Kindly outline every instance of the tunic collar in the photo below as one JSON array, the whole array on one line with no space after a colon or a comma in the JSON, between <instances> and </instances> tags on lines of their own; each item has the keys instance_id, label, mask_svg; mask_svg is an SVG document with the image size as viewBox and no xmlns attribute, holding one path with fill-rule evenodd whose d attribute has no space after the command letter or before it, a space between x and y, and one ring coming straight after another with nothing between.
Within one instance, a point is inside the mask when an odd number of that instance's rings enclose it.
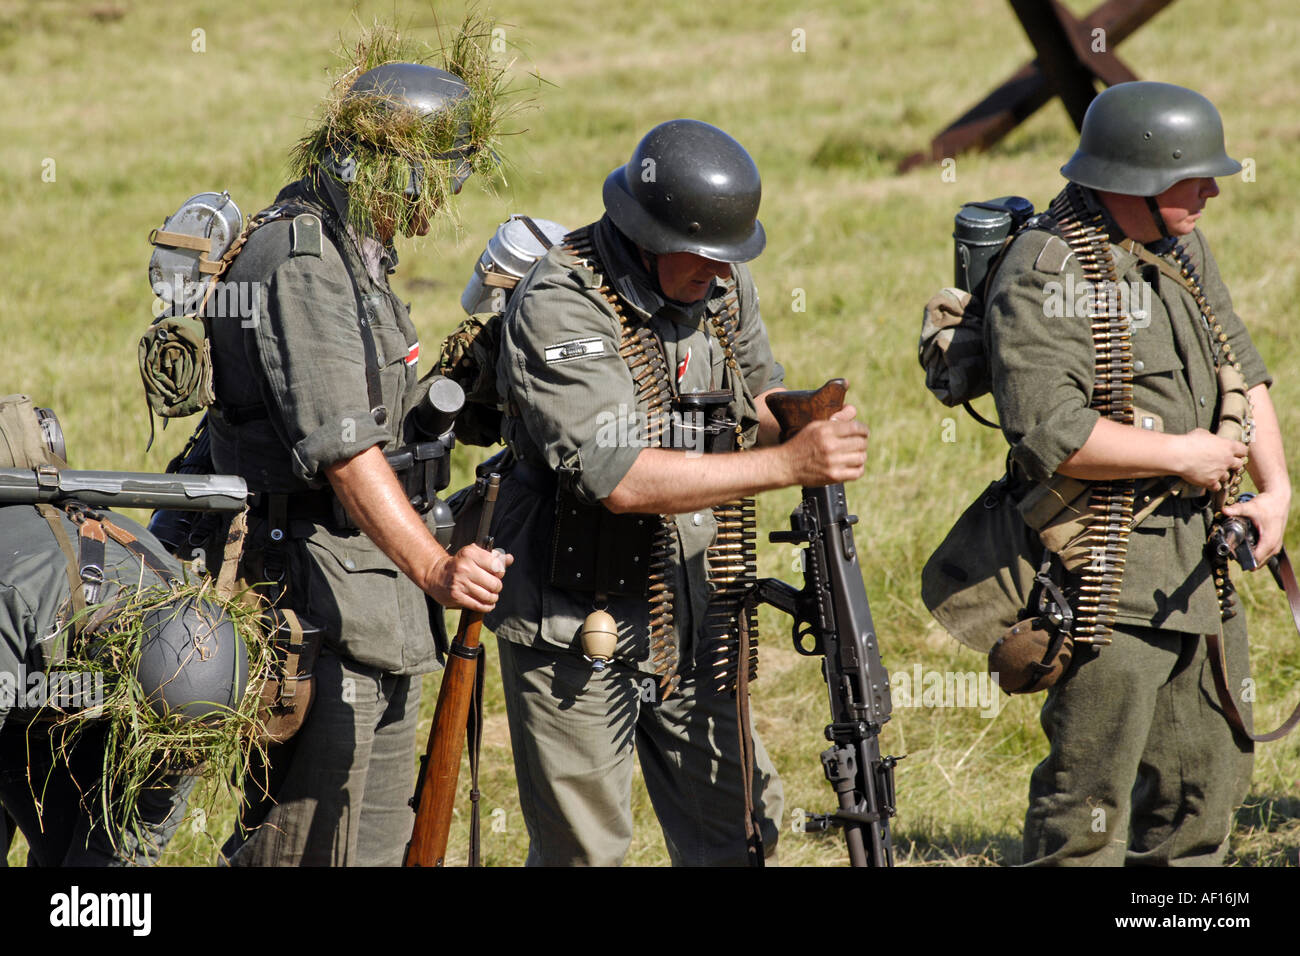
<instances>
[{"instance_id":1,"label":"tunic collar","mask_svg":"<svg viewBox=\"0 0 1300 956\"><path fill-rule=\"evenodd\" d=\"M386 276L396 270L398 260L396 249L391 241L384 243L375 236L369 227L359 231L348 222L349 197L346 188L330 176L318 172L315 177L298 181L294 186L300 186L299 194L323 207L334 214L337 223L341 225L354 243L369 276L374 283L383 284ZM281 196L290 191L286 189Z\"/></svg>"},{"instance_id":2,"label":"tunic collar","mask_svg":"<svg viewBox=\"0 0 1300 956\"><path fill-rule=\"evenodd\" d=\"M654 317L666 319L691 328L700 327L715 298L720 298L721 292L715 281L708 296L696 303L681 303L665 298L659 290L657 281L650 275L642 262L639 249L606 216L594 225L592 232L597 251L607 274L606 280L630 306L647 318Z\"/></svg>"}]
</instances>

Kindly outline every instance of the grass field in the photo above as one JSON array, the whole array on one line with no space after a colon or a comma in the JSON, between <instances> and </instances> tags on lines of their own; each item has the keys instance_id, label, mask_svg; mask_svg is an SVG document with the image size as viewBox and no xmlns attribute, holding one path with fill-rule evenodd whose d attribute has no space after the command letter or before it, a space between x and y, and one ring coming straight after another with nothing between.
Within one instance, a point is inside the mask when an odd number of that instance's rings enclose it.
<instances>
[{"instance_id":1,"label":"grass field","mask_svg":"<svg viewBox=\"0 0 1300 956\"><path fill-rule=\"evenodd\" d=\"M961 510L1002 467L1004 439L932 400L914 358L921 305L951 278L951 218L962 203L1016 192L1044 205L1062 184L1057 171L1077 137L1060 103L1045 107L988 154L958 157L952 182L933 164L899 178L893 166L1032 56L1029 43L1003 0L839 0L832 4L763 0L630 4L497 0L521 81L534 69L546 80L510 148L515 170L495 195L468 189L459 205L462 227L404 247L396 281L428 349L460 321L458 295L494 225L516 210L578 226L600 215L600 183L653 124L682 115L717 123L749 147L763 174L767 252L753 264L773 345L794 388L844 375L872 434L867 476L849 488L872 609L890 671L982 671L983 658L958 646L932 622L919 598L921 565ZM249 214L269 202L284 179L285 159L321 95L339 36L393 10L392 3L285 0L272 11L250 0L157 4L134 0L0 2L0 313L4 324L0 392L24 391L60 414L74 466L159 471L190 433L186 422L175 423L145 455L148 425L136 367L136 343L149 318L147 233L191 193L226 188ZM1229 180L1202 222L1235 300L1276 380L1272 393L1292 455L1300 448L1300 356L1291 324L1300 292L1300 220L1293 211L1300 171L1294 78L1300 74L1300 21L1293 0L1179 0L1120 48L1139 76L1196 87L1223 112L1230 153L1254 159L1255 181ZM898 708L882 739L886 752L908 754L898 769L897 855L903 864L1016 864L1029 772L1045 752L1034 698L1001 699L995 718L975 708ZM786 622L765 611L761 677L754 689L755 722L785 779L788 809L827 810L833 802L818 760L827 709L817 663L791 650ZM1237 865L1296 865L1300 846L1300 736L1260 748L1250 803L1239 813L1231 857ZM1300 651L1281 596L1266 578L1242 586L1253 624L1258 723L1273 726L1297 697ZM498 679L490 675L484 781L486 863L518 866L526 854ZM229 797L214 794L214 812L184 829L164 858L174 865L208 865L230 826ZM780 852L783 865L841 865L847 860L839 837L793 834L788 819ZM638 785L631 864L660 865L668 860L645 790ZM784 528L796 490L763 497L760 529ZM796 581L785 546L764 546L759 572ZM400 4L398 18L431 38L434 19L428 4ZM451 858L463 859L467 827L457 824ZM461 480L480 456L472 449L457 458ZM426 679L424 735L438 685ZM439 19L454 24L462 7L438 3ZM1076 14L1092 8L1093 0L1070 0Z\"/></svg>"}]
</instances>

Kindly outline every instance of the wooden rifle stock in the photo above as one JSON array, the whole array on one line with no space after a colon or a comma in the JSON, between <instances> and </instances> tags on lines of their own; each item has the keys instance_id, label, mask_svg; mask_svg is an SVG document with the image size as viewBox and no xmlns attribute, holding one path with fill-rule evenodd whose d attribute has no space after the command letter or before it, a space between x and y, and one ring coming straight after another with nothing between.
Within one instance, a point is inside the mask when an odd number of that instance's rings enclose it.
<instances>
[{"instance_id":1,"label":"wooden rifle stock","mask_svg":"<svg viewBox=\"0 0 1300 956\"><path fill-rule=\"evenodd\" d=\"M817 390L787 391L775 392L767 397L767 405L781 429L780 439L783 443L812 421L828 419L842 407L848 386L844 378L830 380Z\"/></svg>"},{"instance_id":2,"label":"wooden rifle stock","mask_svg":"<svg viewBox=\"0 0 1300 956\"><path fill-rule=\"evenodd\" d=\"M483 613L463 609L455 639L450 649L415 796L412 801L416 811L416 818L403 866L443 866L456 796L461 758L464 751L468 721L476 692L482 650L479 639ZM501 477L494 473L488 481L475 543L487 550L493 549L490 525Z\"/></svg>"}]
</instances>

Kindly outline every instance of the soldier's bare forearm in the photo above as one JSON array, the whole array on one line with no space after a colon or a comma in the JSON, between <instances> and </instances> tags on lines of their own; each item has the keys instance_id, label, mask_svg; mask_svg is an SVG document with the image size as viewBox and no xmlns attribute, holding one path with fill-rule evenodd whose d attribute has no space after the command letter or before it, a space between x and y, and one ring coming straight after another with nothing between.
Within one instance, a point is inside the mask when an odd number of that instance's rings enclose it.
<instances>
[{"instance_id":1,"label":"soldier's bare forearm","mask_svg":"<svg viewBox=\"0 0 1300 956\"><path fill-rule=\"evenodd\" d=\"M1068 476L1085 480L1125 479L1174 475L1200 487L1217 491L1229 469L1240 466L1247 449L1243 444L1216 436L1201 428L1185 434L1169 434L1141 429L1102 418L1097 422L1084 445L1063 461L1057 472Z\"/></svg>"},{"instance_id":2,"label":"soldier's bare forearm","mask_svg":"<svg viewBox=\"0 0 1300 956\"><path fill-rule=\"evenodd\" d=\"M392 560L399 570L444 607L463 608L483 613L491 612L501 589L501 578L512 561L512 556L492 554L473 545L462 548L454 557L441 547L411 505L386 459L376 445L353 458L327 466L324 471L340 500L355 524Z\"/></svg>"},{"instance_id":3,"label":"soldier's bare forearm","mask_svg":"<svg viewBox=\"0 0 1300 956\"><path fill-rule=\"evenodd\" d=\"M782 445L753 451L703 455L668 449L650 448L642 449L630 469L604 502L607 508L616 513L628 512L670 514L689 512L796 483Z\"/></svg>"},{"instance_id":4,"label":"soldier's bare forearm","mask_svg":"<svg viewBox=\"0 0 1300 956\"><path fill-rule=\"evenodd\" d=\"M643 448L627 473L604 502L610 511L671 514L692 511L777 488L798 485L814 487L856 480L864 471L869 429L855 420L856 410L847 404L830 419L811 422L783 444L742 452L702 455L657 448Z\"/></svg>"},{"instance_id":5,"label":"soldier's bare forearm","mask_svg":"<svg viewBox=\"0 0 1300 956\"><path fill-rule=\"evenodd\" d=\"M1060 474L1085 480L1096 480L1153 477L1170 473L1171 462L1177 452L1176 440L1179 436L1147 431L1102 418L1098 420L1084 445L1064 460L1058 469Z\"/></svg>"},{"instance_id":6,"label":"soldier's bare forearm","mask_svg":"<svg viewBox=\"0 0 1300 956\"><path fill-rule=\"evenodd\" d=\"M1249 390L1255 424L1255 437L1250 449L1250 458L1246 466L1259 492L1279 495L1289 503L1291 496L1291 487L1278 420L1267 385L1259 384Z\"/></svg>"}]
</instances>

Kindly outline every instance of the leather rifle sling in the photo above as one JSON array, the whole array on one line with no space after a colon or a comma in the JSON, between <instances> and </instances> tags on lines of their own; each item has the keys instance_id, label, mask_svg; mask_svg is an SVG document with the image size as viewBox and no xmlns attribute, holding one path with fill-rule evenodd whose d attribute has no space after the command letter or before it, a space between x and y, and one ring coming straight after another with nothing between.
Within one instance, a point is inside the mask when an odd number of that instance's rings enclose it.
<instances>
[{"instance_id":1,"label":"leather rifle sling","mask_svg":"<svg viewBox=\"0 0 1300 956\"><path fill-rule=\"evenodd\" d=\"M1233 698L1227 682L1226 661L1221 626L1220 631L1206 635L1214 682L1220 704L1230 725L1254 742L1269 742L1287 736L1300 722L1300 702L1278 729L1266 734L1256 734L1247 728ZM1284 548L1279 552L1277 565L1278 575L1286 594L1297 633L1300 634L1300 589L1288 555Z\"/></svg>"}]
</instances>

